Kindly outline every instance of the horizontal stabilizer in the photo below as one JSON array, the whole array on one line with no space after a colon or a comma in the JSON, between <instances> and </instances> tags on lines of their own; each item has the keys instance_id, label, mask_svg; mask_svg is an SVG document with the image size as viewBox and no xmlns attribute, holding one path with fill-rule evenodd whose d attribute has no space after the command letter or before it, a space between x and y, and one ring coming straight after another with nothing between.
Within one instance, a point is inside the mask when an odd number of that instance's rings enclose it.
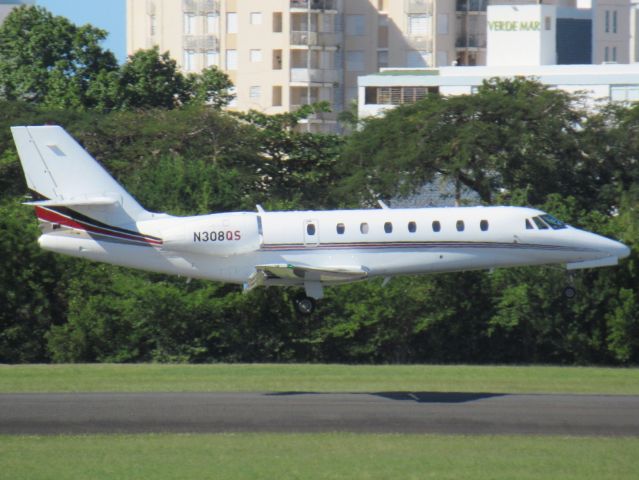
<instances>
[{"instance_id":1,"label":"horizontal stabilizer","mask_svg":"<svg viewBox=\"0 0 639 480\"><path fill-rule=\"evenodd\" d=\"M102 196L102 197L83 198L63 200L47 200L27 202L22 203L26 205L46 207L59 206L69 207L78 206L99 206L114 205L120 202L119 200L113 197Z\"/></svg>"}]
</instances>

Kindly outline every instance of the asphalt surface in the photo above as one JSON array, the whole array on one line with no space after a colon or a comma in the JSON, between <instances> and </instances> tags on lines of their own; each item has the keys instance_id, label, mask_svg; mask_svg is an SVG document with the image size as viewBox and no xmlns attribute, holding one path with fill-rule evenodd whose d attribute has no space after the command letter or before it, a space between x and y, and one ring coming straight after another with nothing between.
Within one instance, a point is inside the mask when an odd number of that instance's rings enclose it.
<instances>
[{"instance_id":1,"label":"asphalt surface","mask_svg":"<svg viewBox=\"0 0 639 480\"><path fill-rule=\"evenodd\" d=\"M80 393L58 394L0 394L0 434L81 434L104 433L191 432L331 432L400 433L491 434L542 434L624 436L639 436L639 396L520 394L424 393L292 393Z\"/></svg>"}]
</instances>

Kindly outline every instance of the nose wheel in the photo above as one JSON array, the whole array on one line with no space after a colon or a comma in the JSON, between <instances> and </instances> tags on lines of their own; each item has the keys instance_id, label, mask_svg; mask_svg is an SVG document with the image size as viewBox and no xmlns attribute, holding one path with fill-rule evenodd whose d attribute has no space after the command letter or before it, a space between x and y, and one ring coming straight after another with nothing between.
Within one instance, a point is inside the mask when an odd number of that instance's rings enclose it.
<instances>
[{"instance_id":1,"label":"nose wheel","mask_svg":"<svg viewBox=\"0 0 639 480\"><path fill-rule=\"evenodd\" d=\"M312 314L315 308L315 300L312 298L305 295L300 295L294 299L294 306L297 312L304 316Z\"/></svg>"},{"instance_id":2,"label":"nose wheel","mask_svg":"<svg viewBox=\"0 0 639 480\"><path fill-rule=\"evenodd\" d=\"M577 294L577 290L574 286L574 276L573 272L568 272L567 277L567 285L564 289L563 291L563 295L566 299L570 300L575 298Z\"/></svg>"}]
</instances>

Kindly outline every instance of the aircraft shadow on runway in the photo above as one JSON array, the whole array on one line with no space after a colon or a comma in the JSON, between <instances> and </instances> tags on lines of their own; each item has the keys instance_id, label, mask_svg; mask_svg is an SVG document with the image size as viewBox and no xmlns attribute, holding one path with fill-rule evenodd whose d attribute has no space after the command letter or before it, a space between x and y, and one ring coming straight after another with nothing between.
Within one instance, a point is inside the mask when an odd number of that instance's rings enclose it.
<instances>
[{"instance_id":1,"label":"aircraft shadow on runway","mask_svg":"<svg viewBox=\"0 0 639 480\"><path fill-rule=\"evenodd\" d=\"M440 403L445 404L464 403L476 401L484 399L506 396L508 394L500 393L488 393L484 392L480 393L466 392L329 392L318 392L292 391L290 392L278 392L268 393L265 395L274 396L316 395L332 395L340 393L351 395L371 395L398 401L406 401L418 403Z\"/></svg>"}]
</instances>

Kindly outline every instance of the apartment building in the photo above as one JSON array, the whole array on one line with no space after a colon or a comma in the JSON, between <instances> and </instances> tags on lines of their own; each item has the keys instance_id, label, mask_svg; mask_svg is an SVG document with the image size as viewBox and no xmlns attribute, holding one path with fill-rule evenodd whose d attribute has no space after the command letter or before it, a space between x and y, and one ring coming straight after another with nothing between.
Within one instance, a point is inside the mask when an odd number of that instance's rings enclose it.
<instances>
[{"instance_id":1,"label":"apartment building","mask_svg":"<svg viewBox=\"0 0 639 480\"><path fill-rule=\"evenodd\" d=\"M450 64L461 59L468 64L481 63L485 58L485 11L483 36L475 31L475 3L481 0L127 0L127 49L130 54L137 50L158 45L161 51L168 51L185 72L198 71L212 64L228 73L236 88L236 100L232 107L243 110L254 109L269 113L293 111L302 105L325 100L331 104L333 112L310 119L307 128L316 131L335 131L337 113L357 98L357 77L387 67L419 68Z\"/></svg>"},{"instance_id":2,"label":"apartment building","mask_svg":"<svg viewBox=\"0 0 639 480\"><path fill-rule=\"evenodd\" d=\"M1 24L13 9L23 5L34 5L36 0L0 0L0 22Z\"/></svg>"}]
</instances>

